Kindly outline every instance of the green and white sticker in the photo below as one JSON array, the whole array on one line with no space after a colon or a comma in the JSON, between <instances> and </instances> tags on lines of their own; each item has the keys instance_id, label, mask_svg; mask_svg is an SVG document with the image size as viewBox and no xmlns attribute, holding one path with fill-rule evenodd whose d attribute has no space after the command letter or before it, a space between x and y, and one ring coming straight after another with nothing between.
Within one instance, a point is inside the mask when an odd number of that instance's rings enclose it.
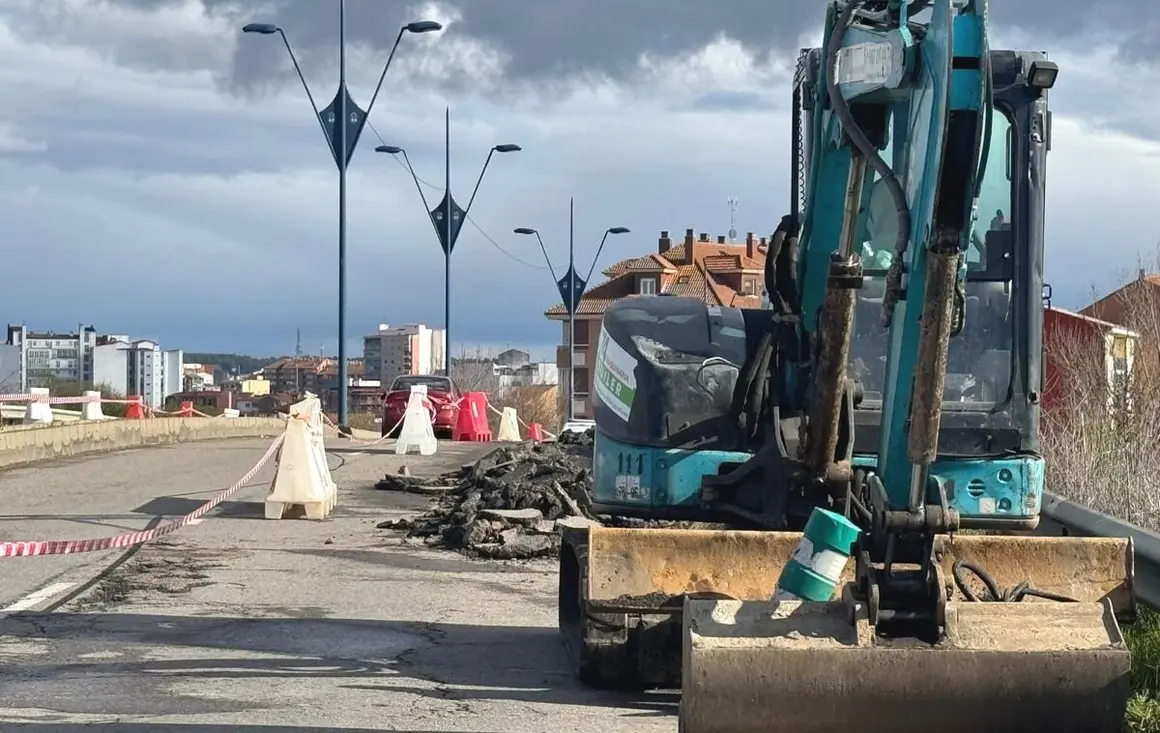
<instances>
[{"instance_id":1,"label":"green and white sticker","mask_svg":"<svg viewBox=\"0 0 1160 733\"><path fill-rule=\"evenodd\" d=\"M602 325L599 337L597 355L597 368L594 381L597 395L602 402L622 419L627 422L635 396L636 382L634 372L636 361L628 352L611 338Z\"/></svg>"}]
</instances>

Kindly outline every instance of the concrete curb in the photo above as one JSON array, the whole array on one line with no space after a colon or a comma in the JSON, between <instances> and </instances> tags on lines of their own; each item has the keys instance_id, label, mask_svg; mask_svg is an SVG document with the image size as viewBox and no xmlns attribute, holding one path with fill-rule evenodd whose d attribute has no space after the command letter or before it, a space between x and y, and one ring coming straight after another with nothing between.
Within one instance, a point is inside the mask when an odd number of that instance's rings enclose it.
<instances>
[{"instance_id":1,"label":"concrete curb","mask_svg":"<svg viewBox=\"0 0 1160 733\"><path fill-rule=\"evenodd\" d=\"M5 431L0 432L0 469L79 455L121 450L131 448L205 440L252 437L275 437L283 431L285 422L282 418L162 418L142 420L114 420L98 422L82 422L36 429Z\"/></svg>"}]
</instances>

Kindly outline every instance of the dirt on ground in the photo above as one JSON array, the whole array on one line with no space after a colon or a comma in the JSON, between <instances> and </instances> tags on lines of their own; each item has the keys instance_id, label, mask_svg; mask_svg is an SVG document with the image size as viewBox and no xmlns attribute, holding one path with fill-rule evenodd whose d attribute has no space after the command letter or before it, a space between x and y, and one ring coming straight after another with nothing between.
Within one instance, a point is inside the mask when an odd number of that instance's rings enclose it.
<instances>
[{"instance_id":1,"label":"dirt on ground","mask_svg":"<svg viewBox=\"0 0 1160 733\"><path fill-rule=\"evenodd\" d=\"M433 495L434 506L418 518L390 520L379 524L377 528L406 531L406 536L432 546L456 550L473 557L493 559L524 559L557 555L562 528L598 524L608 526L667 526L675 523L597 515L591 511L592 468L592 433L564 433L556 443L528 443L500 446L476 462L457 471L432 478L413 477L403 468L399 474L388 475L376 484L376 489Z\"/></svg>"}]
</instances>

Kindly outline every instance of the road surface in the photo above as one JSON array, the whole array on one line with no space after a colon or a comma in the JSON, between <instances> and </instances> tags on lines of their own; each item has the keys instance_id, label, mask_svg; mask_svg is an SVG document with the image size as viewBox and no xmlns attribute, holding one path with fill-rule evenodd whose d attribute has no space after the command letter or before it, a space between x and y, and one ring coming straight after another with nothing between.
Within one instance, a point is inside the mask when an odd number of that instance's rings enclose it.
<instances>
[{"instance_id":1,"label":"road surface","mask_svg":"<svg viewBox=\"0 0 1160 733\"><path fill-rule=\"evenodd\" d=\"M417 475L456 468L488 450L486 445L441 443L437 456L398 458L388 451L339 444L329 458L340 489L339 507L328 521L261 519L268 471L215 514L126 558L123 553L4 560L3 600L10 609L0 628L0 731L235 733L296 733L304 731L518 732L583 731L650 733L676 731L674 694L614 695L582 689L567 672L555 629L555 563L500 564L470 561L452 553L403 546L395 534L374 528L383 520L415 513L426 502L419 497L376 491L372 483L404 462ZM246 472L269 444L261 440L237 440L132 451L0 473L5 538L32 539L96 536L144 527L158 516L181 516Z\"/></svg>"}]
</instances>

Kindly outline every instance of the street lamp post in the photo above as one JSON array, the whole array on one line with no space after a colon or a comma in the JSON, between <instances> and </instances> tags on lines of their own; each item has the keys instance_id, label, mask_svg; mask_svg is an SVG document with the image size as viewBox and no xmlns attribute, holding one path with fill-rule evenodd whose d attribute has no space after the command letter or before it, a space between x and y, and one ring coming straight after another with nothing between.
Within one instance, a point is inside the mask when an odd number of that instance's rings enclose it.
<instances>
[{"instance_id":1,"label":"street lamp post","mask_svg":"<svg viewBox=\"0 0 1160 733\"><path fill-rule=\"evenodd\" d=\"M412 177L426 211L433 225L445 256L444 373L449 377L451 373L450 322L451 309L450 290L451 254L494 153L510 153L522 151L521 146L514 144L500 144L492 147L481 169L466 208L460 208L453 198L450 187L450 138L449 107L445 111L445 193L441 202L432 208L426 199L419 179L404 149L398 146L382 145L376 148L376 152L401 156Z\"/></svg>"},{"instance_id":2,"label":"street lamp post","mask_svg":"<svg viewBox=\"0 0 1160 733\"><path fill-rule=\"evenodd\" d=\"M396 51L405 33L424 33L441 30L443 25L433 21L417 21L402 26L387 59L367 109L363 111L350 96L346 83L345 30L345 0L339 0L339 75L338 90L332 102L324 110L319 111L285 32L279 25L264 23L251 23L243 27L243 32L264 35L280 35L333 155L339 172L338 235L338 299L338 424L344 433L349 434L348 419L348 369L346 351L346 178L347 169L360 135L373 107Z\"/></svg>"},{"instance_id":3,"label":"street lamp post","mask_svg":"<svg viewBox=\"0 0 1160 733\"><path fill-rule=\"evenodd\" d=\"M569 317L568 406L567 414L569 420L575 419L575 334L576 314L581 299L590 280L596 264L609 235L630 233L627 227L611 227L605 231L587 274L582 280L575 269L574 234L574 199L570 199L569 244L569 268L563 277L557 278L540 234L537 230L525 227L515 228L514 233L522 235L534 235L539 243L549 269L568 312Z\"/></svg>"}]
</instances>

